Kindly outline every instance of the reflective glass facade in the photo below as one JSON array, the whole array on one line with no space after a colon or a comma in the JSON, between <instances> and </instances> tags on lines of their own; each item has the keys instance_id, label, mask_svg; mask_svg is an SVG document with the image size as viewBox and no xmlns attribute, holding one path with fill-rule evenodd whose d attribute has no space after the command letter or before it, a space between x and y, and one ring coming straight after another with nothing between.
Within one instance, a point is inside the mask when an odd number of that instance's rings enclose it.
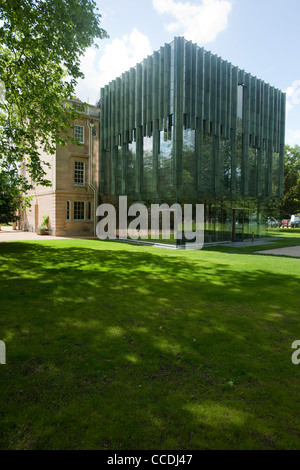
<instances>
[{"instance_id":1,"label":"reflective glass facade","mask_svg":"<svg viewBox=\"0 0 300 470\"><path fill-rule=\"evenodd\" d=\"M285 129L285 96L282 92L183 38L175 38L173 42L166 45L101 90L100 183L101 201L117 204L119 195L128 195L128 204L141 201L148 206L155 203L205 204L205 242L210 243L244 239L266 235L266 223L268 215L276 216L276 209L283 192L284 141Z\"/></svg>"}]
</instances>

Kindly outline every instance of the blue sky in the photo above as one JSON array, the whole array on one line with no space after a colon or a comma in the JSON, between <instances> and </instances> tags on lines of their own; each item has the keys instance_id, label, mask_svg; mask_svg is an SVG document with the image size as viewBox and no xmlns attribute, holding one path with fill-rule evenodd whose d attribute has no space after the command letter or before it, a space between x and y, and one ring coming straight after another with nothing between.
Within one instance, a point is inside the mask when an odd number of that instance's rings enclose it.
<instances>
[{"instance_id":1,"label":"blue sky","mask_svg":"<svg viewBox=\"0 0 300 470\"><path fill-rule=\"evenodd\" d=\"M102 27L106 29L111 38L99 41L99 49L90 48L82 60L82 70L87 77L77 85L77 96L83 100L95 103L101 87L142 60L165 43L169 43L175 36L183 36L228 61L287 93L287 112L286 143L300 145L300 30L299 26L300 0L123 0L95 0L102 16Z\"/></svg>"}]
</instances>

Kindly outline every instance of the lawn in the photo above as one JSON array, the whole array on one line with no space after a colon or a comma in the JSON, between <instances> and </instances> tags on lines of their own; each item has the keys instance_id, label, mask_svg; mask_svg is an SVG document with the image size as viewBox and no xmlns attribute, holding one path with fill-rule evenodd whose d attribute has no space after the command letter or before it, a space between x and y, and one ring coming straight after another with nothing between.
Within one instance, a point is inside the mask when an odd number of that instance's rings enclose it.
<instances>
[{"instance_id":1,"label":"lawn","mask_svg":"<svg viewBox=\"0 0 300 470\"><path fill-rule=\"evenodd\" d=\"M1 302L0 337L7 345L7 365L0 365L0 449L151 449L163 450L222 449L300 449L300 410L299 395L300 367L291 362L293 340L300 340L300 260L286 257L257 255L254 251L265 247L236 249L214 247L197 251L177 251L92 240L47 240L39 242L0 243L0 296ZM274 247L300 244L300 235L287 233Z\"/></svg>"}]
</instances>

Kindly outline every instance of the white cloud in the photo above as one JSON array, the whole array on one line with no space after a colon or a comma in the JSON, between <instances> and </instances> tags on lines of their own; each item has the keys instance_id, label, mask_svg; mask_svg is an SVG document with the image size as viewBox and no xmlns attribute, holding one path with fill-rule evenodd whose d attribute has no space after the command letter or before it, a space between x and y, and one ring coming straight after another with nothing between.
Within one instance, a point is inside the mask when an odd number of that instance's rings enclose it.
<instances>
[{"instance_id":1,"label":"white cloud","mask_svg":"<svg viewBox=\"0 0 300 470\"><path fill-rule=\"evenodd\" d=\"M85 76L85 79L80 81L76 89L77 96L85 102L89 96L89 102L94 104L99 94L100 88L119 76L124 72L135 66L137 63L141 62L144 58L153 53L149 38L135 28L134 28L130 34L124 35L121 39L117 38L105 46L104 50L99 58L99 50L89 48L81 62L81 69Z\"/></svg>"},{"instance_id":2,"label":"white cloud","mask_svg":"<svg viewBox=\"0 0 300 470\"><path fill-rule=\"evenodd\" d=\"M174 34L177 31L184 35L186 39L191 40L200 44L214 41L219 33L225 30L228 25L228 17L232 7L231 0L202 0L200 5L187 2L177 2L173 0L152 0L153 6L156 11L161 14L170 14L176 20L165 25L166 29Z\"/></svg>"},{"instance_id":3,"label":"white cloud","mask_svg":"<svg viewBox=\"0 0 300 470\"><path fill-rule=\"evenodd\" d=\"M300 80L295 80L290 87L288 87L285 91L285 92L287 96L287 112L293 108L295 106L300 104Z\"/></svg>"},{"instance_id":4,"label":"white cloud","mask_svg":"<svg viewBox=\"0 0 300 470\"><path fill-rule=\"evenodd\" d=\"M100 79L100 85L102 86L109 83L109 81L114 79L140 62L148 55L153 53L149 38L135 28L134 28L129 35L124 35L122 39L114 39L111 44L107 45L103 54L99 62L99 67L101 76Z\"/></svg>"},{"instance_id":5,"label":"white cloud","mask_svg":"<svg viewBox=\"0 0 300 470\"><path fill-rule=\"evenodd\" d=\"M98 96L100 87L99 84L99 71L96 63L97 51L96 49L88 48L84 56L81 61L81 70L85 76L85 80L80 80L76 88L76 94L80 99L84 101L88 101L92 104L95 104Z\"/></svg>"},{"instance_id":6,"label":"white cloud","mask_svg":"<svg viewBox=\"0 0 300 470\"><path fill-rule=\"evenodd\" d=\"M291 146L298 145L300 145L300 129L297 130L287 129L286 134L286 143Z\"/></svg>"},{"instance_id":7,"label":"white cloud","mask_svg":"<svg viewBox=\"0 0 300 470\"><path fill-rule=\"evenodd\" d=\"M292 146L296 145L300 145L300 129L298 129L299 122L299 118L297 115L299 112L299 107L290 113L291 110L300 105L300 80L294 80L292 84L285 90L287 100L286 101L287 126L286 133L286 143Z\"/></svg>"}]
</instances>

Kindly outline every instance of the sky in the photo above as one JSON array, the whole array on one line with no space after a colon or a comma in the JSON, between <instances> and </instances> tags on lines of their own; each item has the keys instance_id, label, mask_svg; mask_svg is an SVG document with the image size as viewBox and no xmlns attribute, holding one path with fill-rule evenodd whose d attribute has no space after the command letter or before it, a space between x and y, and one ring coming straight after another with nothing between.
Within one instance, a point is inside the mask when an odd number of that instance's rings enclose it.
<instances>
[{"instance_id":1,"label":"sky","mask_svg":"<svg viewBox=\"0 0 300 470\"><path fill-rule=\"evenodd\" d=\"M102 16L101 25L108 33L111 38L98 41L98 50L94 47L88 49L81 62L81 68L86 78L78 83L76 94L82 100L94 105L100 94L100 88L126 71L160 48L163 44L171 42L175 36L183 36L242 69L286 93L287 99L286 143L292 146L300 144L300 0L114 0L96 0L97 6Z\"/></svg>"}]
</instances>

